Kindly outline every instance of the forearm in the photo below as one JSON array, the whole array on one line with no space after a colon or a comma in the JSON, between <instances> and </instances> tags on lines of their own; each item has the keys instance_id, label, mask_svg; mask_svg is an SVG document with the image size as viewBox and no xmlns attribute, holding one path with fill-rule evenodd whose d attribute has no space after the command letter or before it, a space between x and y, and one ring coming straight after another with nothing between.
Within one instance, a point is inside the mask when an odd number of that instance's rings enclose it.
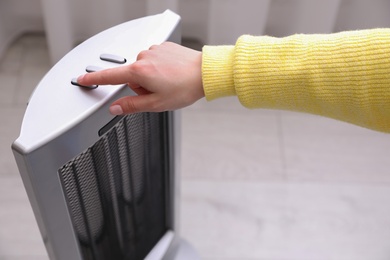
<instances>
[{"instance_id":1,"label":"forearm","mask_svg":"<svg viewBox=\"0 0 390 260\"><path fill-rule=\"evenodd\" d=\"M215 47L207 46L203 49L203 62L202 69L204 90L208 100L228 95L237 95L242 104L249 108L265 108L284 109L312 113L334 118L377 130L390 132L390 30L368 30L325 35L296 35L284 38L242 36L237 42L235 46Z\"/></svg>"}]
</instances>

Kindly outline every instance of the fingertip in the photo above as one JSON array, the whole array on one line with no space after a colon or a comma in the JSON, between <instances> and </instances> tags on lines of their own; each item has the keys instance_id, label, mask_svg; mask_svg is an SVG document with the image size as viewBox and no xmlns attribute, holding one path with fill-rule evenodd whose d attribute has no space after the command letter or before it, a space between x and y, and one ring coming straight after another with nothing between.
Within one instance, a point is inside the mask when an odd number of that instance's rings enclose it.
<instances>
[{"instance_id":1,"label":"fingertip","mask_svg":"<svg viewBox=\"0 0 390 260\"><path fill-rule=\"evenodd\" d=\"M119 105L113 105L111 106L110 106L109 110L112 115L121 115L123 114L123 110L121 106Z\"/></svg>"},{"instance_id":2,"label":"fingertip","mask_svg":"<svg viewBox=\"0 0 390 260\"><path fill-rule=\"evenodd\" d=\"M150 112L150 103L151 103L149 94L144 96L126 96L121 98L117 100L112 104L110 108L110 112L112 113L119 114L117 113L126 114L130 114L142 112Z\"/></svg>"},{"instance_id":3,"label":"fingertip","mask_svg":"<svg viewBox=\"0 0 390 260\"><path fill-rule=\"evenodd\" d=\"M81 75L77 78L77 83L82 83L84 78L85 74Z\"/></svg>"}]
</instances>

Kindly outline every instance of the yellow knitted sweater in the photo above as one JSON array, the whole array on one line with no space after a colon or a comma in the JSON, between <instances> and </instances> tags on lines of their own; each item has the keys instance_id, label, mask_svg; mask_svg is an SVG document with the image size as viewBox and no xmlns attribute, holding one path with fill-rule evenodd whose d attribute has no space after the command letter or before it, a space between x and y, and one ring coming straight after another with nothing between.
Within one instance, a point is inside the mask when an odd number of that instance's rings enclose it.
<instances>
[{"instance_id":1,"label":"yellow knitted sweater","mask_svg":"<svg viewBox=\"0 0 390 260\"><path fill-rule=\"evenodd\" d=\"M241 103L248 108L267 108L291 110L311 113L333 118L380 131L390 132L390 29L374 29L322 35L295 35L283 38L277 38L265 36L254 37L246 35L239 38L235 46L204 46L203 51L202 69L203 85L206 97L209 100L225 96L237 95Z\"/></svg>"}]
</instances>

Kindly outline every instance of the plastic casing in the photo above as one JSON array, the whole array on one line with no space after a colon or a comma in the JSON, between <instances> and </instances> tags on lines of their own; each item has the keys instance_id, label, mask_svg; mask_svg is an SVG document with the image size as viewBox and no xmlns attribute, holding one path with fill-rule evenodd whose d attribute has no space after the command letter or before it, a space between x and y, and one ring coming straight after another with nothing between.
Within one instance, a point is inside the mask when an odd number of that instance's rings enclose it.
<instances>
[{"instance_id":1,"label":"plastic casing","mask_svg":"<svg viewBox=\"0 0 390 260\"><path fill-rule=\"evenodd\" d=\"M139 52L148 48L152 45L161 43L168 40L179 43L181 39L180 28L180 16L168 10L163 13L134 20L115 26L92 37L79 45L62 58L44 77L38 85L30 99L23 120L20 135L12 146L15 158L44 242L50 258L58 260L82 260L57 171L64 164L92 145L99 139L98 131L114 117L108 113L111 102L126 95L135 95L126 85L104 86L91 90L71 85L70 80L84 73L86 66L91 65L108 68L122 65L100 60L99 56L103 53L109 53L128 58L125 65L135 61ZM198 259L196 254L188 243L178 236L178 226L179 174L177 171L180 160L179 142L180 138L179 112L169 112L171 173L171 183L173 188L170 192L169 199L171 203L169 229L148 255L146 259Z\"/></svg>"}]
</instances>

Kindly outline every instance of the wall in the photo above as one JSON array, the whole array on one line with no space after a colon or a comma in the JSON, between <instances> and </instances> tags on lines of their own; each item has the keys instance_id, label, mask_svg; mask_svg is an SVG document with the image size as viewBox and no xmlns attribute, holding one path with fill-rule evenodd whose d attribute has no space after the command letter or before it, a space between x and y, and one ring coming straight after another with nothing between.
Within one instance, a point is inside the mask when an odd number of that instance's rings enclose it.
<instances>
[{"instance_id":1,"label":"wall","mask_svg":"<svg viewBox=\"0 0 390 260\"><path fill-rule=\"evenodd\" d=\"M0 58L9 44L22 33L28 31L43 31L43 22L40 1L38 0L1 0L0 3Z\"/></svg>"},{"instance_id":2,"label":"wall","mask_svg":"<svg viewBox=\"0 0 390 260\"><path fill-rule=\"evenodd\" d=\"M390 1L385 0L243 0L100 0L1 0L0 5L0 57L7 44L19 34L28 31L46 31L53 63L59 59L77 43L113 25L149 14L156 13L168 8L178 12L182 17L183 37L194 38L205 44L233 44L238 36L246 33L258 35L264 34L276 36L284 36L296 33L328 33L336 31L380 27L390 27L390 16L388 12L390 8Z\"/></svg>"}]
</instances>

